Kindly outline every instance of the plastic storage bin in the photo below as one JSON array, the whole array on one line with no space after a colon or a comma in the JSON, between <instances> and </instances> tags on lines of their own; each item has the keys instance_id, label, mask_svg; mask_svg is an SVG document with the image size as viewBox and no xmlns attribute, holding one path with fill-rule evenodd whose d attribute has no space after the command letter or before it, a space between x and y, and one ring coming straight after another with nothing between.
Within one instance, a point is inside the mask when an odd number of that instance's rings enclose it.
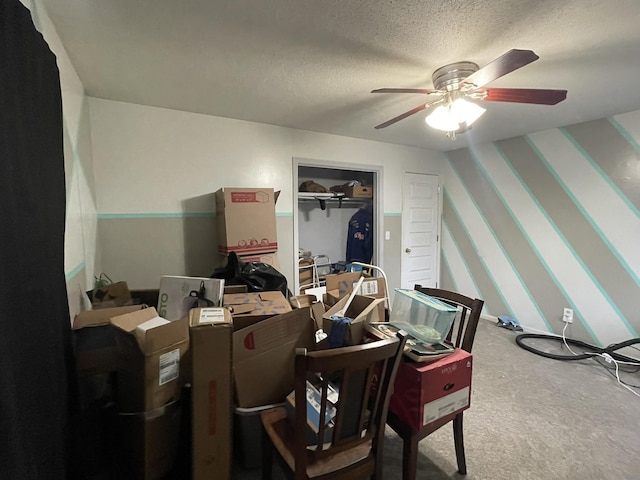
<instances>
[{"instance_id":1,"label":"plastic storage bin","mask_svg":"<svg viewBox=\"0 0 640 480\"><path fill-rule=\"evenodd\" d=\"M395 289L395 293L392 310L390 314L389 323L406 331L411 335L427 343L438 343L445 339L455 319L457 312L456 308L437 299L415 290L403 289Z\"/></svg>"}]
</instances>

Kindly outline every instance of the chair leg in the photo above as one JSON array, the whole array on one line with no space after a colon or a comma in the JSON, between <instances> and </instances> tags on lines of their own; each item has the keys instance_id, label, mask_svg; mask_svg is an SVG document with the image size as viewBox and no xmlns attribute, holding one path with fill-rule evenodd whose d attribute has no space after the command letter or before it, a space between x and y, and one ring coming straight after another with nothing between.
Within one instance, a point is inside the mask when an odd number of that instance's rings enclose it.
<instances>
[{"instance_id":1,"label":"chair leg","mask_svg":"<svg viewBox=\"0 0 640 480\"><path fill-rule=\"evenodd\" d=\"M261 458L262 476L262 480L272 480L273 460L273 446L269 437L269 436L264 428L261 428L262 433Z\"/></svg>"},{"instance_id":2,"label":"chair leg","mask_svg":"<svg viewBox=\"0 0 640 480\"><path fill-rule=\"evenodd\" d=\"M458 467L459 474L466 475L467 471L464 447L463 430L463 415L464 414L460 413L454 417L453 422L453 428L456 456Z\"/></svg>"},{"instance_id":3,"label":"chair leg","mask_svg":"<svg viewBox=\"0 0 640 480\"><path fill-rule=\"evenodd\" d=\"M417 459L419 439L414 435L409 435L403 438L403 480L416 480Z\"/></svg>"}]
</instances>

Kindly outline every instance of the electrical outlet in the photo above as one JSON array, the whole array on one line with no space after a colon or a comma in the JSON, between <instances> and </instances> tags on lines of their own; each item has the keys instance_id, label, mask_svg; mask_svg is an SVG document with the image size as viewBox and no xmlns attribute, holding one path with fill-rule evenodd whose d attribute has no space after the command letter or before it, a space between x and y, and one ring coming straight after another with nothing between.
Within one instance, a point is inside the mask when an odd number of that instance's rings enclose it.
<instances>
[{"instance_id":1,"label":"electrical outlet","mask_svg":"<svg viewBox=\"0 0 640 480\"><path fill-rule=\"evenodd\" d=\"M573 321L573 309L569 308L564 308L563 310L563 314L562 321L568 323L572 323Z\"/></svg>"}]
</instances>

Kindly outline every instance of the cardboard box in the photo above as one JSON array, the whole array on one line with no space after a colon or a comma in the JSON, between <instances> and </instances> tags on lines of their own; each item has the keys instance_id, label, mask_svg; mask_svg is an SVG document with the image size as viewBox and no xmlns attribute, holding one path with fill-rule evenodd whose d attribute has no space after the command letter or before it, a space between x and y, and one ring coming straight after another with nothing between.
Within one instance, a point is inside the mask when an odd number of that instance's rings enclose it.
<instances>
[{"instance_id":1,"label":"cardboard box","mask_svg":"<svg viewBox=\"0 0 640 480\"><path fill-rule=\"evenodd\" d=\"M339 298L351 293L355 285L362 275L362 272L343 272L343 273L327 275L325 278L326 282L327 292L337 290ZM370 296L377 298L386 298L386 288L384 278L380 277L376 278L372 277L366 277L362 284L358 293L359 295Z\"/></svg>"},{"instance_id":2,"label":"cardboard box","mask_svg":"<svg viewBox=\"0 0 640 480\"><path fill-rule=\"evenodd\" d=\"M456 349L453 353L440 360L430 363L415 363L407 361L402 361L399 366L390 403L389 409L414 430L419 430L437 423L445 423L453 418L459 412L469 407L470 403L472 368L472 355L462 349Z\"/></svg>"},{"instance_id":3,"label":"cardboard box","mask_svg":"<svg viewBox=\"0 0 640 480\"><path fill-rule=\"evenodd\" d=\"M352 319L345 341L345 345L354 345L362 343L365 334L364 323L369 322L380 322L384 321L384 299L377 299L370 297L355 295L349 307L346 311L343 316ZM323 331L329 335L333 324L332 316L341 311L348 301L349 297L344 297L328 310L323 316Z\"/></svg>"},{"instance_id":4,"label":"cardboard box","mask_svg":"<svg viewBox=\"0 0 640 480\"><path fill-rule=\"evenodd\" d=\"M231 351L233 326L230 312L224 308L196 308L189 312L191 354L193 363L192 370L192 478L196 480L218 478L222 479L231 478L232 407L232 355Z\"/></svg>"},{"instance_id":5,"label":"cardboard box","mask_svg":"<svg viewBox=\"0 0 640 480\"><path fill-rule=\"evenodd\" d=\"M224 294L223 305L231 311L233 319L234 329L238 330L270 317L291 311L291 306L282 293L278 291L270 291L266 292L258 292L231 294Z\"/></svg>"},{"instance_id":6,"label":"cardboard box","mask_svg":"<svg viewBox=\"0 0 640 480\"><path fill-rule=\"evenodd\" d=\"M250 408L270 404L282 403L294 386L294 361L296 348L304 348L313 349L315 342L315 323L311 317L309 307L295 310L263 320L233 333L233 366L237 405L243 408Z\"/></svg>"},{"instance_id":7,"label":"cardboard box","mask_svg":"<svg viewBox=\"0 0 640 480\"><path fill-rule=\"evenodd\" d=\"M119 306L130 305L132 300L126 281L120 281L119 282L111 283L94 288L89 295L94 309L118 307Z\"/></svg>"},{"instance_id":8,"label":"cardboard box","mask_svg":"<svg viewBox=\"0 0 640 480\"><path fill-rule=\"evenodd\" d=\"M93 375L112 372L116 371L118 366L116 344L112 329L109 325L110 318L139 310L144 307L138 305L99 309L81 312L75 316L72 323L74 352L76 360L76 371L81 375Z\"/></svg>"},{"instance_id":9,"label":"cardboard box","mask_svg":"<svg viewBox=\"0 0 640 480\"><path fill-rule=\"evenodd\" d=\"M257 262L264 263L270 265L276 269L276 270L280 271L280 264L277 250L276 252L267 253L252 255L239 255L239 260L246 263L251 262Z\"/></svg>"},{"instance_id":10,"label":"cardboard box","mask_svg":"<svg viewBox=\"0 0 640 480\"><path fill-rule=\"evenodd\" d=\"M150 480L158 480L164 478L171 472L176 459L179 441L181 415L180 402L173 402L163 407L147 412L135 414L120 414L117 418L117 427L118 443L122 452L127 469L127 478Z\"/></svg>"},{"instance_id":11,"label":"cardboard box","mask_svg":"<svg viewBox=\"0 0 640 480\"><path fill-rule=\"evenodd\" d=\"M158 312L160 316L168 320L173 321L186 317L190 309L196 307L220 307L224 289L224 280L211 278L199 277L171 276L162 276L160 280L160 285L158 301ZM201 291L204 286L204 299L198 297Z\"/></svg>"},{"instance_id":12,"label":"cardboard box","mask_svg":"<svg viewBox=\"0 0 640 480\"><path fill-rule=\"evenodd\" d=\"M222 188L215 193L216 199L216 223L218 239L218 249L220 253L227 254L234 251L239 255L276 252L278 248L275 208L277 195L272 188Z\"/></svg>"},{"instance_id":13,"label":"cardboard box","mask_svg":"<svg viewBox=\"0 0 640 480\"><path fill-rule=\"evenodd\" d=\"M307 381L306 386L306 391L307 441L307 445L317 445L318 441L320 418L321 393L318 390L311 382ZM335 389L333 389L329 386L330 391L327 396L329 403L326 410L325 419L325 428L323 438L323 443L328 443L332 441L333 433L335 425L334 419L336 414L335 404L337 403L339 395ZM287 396L285 405L289 419L293 422L295 418L295 389Z\"/></svg>"},{"instance_id":14,"label":"cardboard box","mask_svg":"<svg viewBox=\"0 0 640 480\"><path fill-rule=\"evenodd\" d=\"M359 185L355 186L348 186L344 188L345 197L350 198L373 198L373 186L366 186Z\"/></svg>"},{"instance_id":15,"label":"cardboard box","mask_svg":"<svg viewBox=\"0 0 640 480\"><path fill-rule=\"evenodd\" d=\"M152 410L179 399L182 384L180 380L180 361L189 348L189 335L188 318L170 322L160 317L154 307L144 309L111 318L110 323L115 327L114 334L116 339L119 365L117 375L117 407L121 413L138 413Z\"/></svg>"}]
</instances>

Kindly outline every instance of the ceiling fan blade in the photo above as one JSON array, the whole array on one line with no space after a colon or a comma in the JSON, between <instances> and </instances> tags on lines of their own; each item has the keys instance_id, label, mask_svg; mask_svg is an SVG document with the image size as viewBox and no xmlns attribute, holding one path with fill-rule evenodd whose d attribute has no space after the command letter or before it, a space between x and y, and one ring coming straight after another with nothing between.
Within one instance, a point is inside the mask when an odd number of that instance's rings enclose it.
<instances>
[{"instance_id":1,"label":"ceiling fan blade","mask_svg":"<svg viewBox=\"0 0 640 480\"><path fill-rule=\"evenodd\" d=\"M379 125L375 126L375 129L381 129L391 125L401 120L419 112L427 108L431 104L422 104L417 107L393 118Z\"/></svg>"},{"instance_id":2,"label":"ceiling fan blade","mask_svg":"<svg viewBox=\"0 0 640 480\"><path fill-rule=\"evenodd\" d=\"M485 101L504 102L523 103L547 105L554 105L566 99L567 94L567 90L539 89L495 88L490 88L485 90L487 96L482 99Z\"/></svg>"},{"instance_id":3,"label":"ceiling fan blade","mask_svg":"<svg viewBox=\"0 0 640 480\"><path fill-rule=\"evenodd\" d=\"M438 90L428 89L422 89L400 88L383 88L377 89L372 91L371 93L402 93L423 94L442 94L442 92Z\"/></svg>"},{"instance_id":4,"label":"ceiling fan blade","mask_svg":"<svg viewBox=\"0 0 640 480\"><path fill-rule=\"evenodd\" d=\"M483 86L540 58L532 50L526 50L512 49L478 70L464 79L461 83L467 85L471 84L478 88Z\"/></svg>"}]
</instances>

